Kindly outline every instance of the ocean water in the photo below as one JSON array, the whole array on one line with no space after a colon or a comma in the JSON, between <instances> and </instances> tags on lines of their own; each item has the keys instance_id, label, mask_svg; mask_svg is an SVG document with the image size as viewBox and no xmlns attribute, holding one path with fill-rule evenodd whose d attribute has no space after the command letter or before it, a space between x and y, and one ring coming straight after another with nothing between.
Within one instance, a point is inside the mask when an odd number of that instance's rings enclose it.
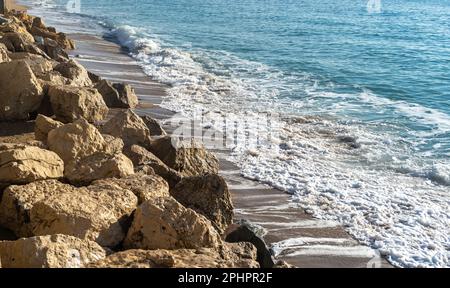
<instances>
[{"instance_id":1,"label":"ocean water","mask_svg":"<svg viewBox=\"0 0 450 288\"><path fill-rule=\"evenodd\" d=\"M231 143L232 152L230 159L238 164L243 175L284 190L292 195L299 204L318 218L339 221L356 239L376 249L395 265L402 267L450 267L450 0L380 0L380 9L368 9L368 1L358 0L213 0L209 1L191 0L80 0L69 10L66 5L68 1L51 1L20 1L32 6L32 13L45 16L48 24L58 26L64 25L66 31L102 34L112 37L129 50L150 77L171 85L169 96L162 105L191 117L201 115L205 126L224 131L224 119L237 125L236 139L257 137L258 141L238 141Z\"/></svg>"}]
</instances>

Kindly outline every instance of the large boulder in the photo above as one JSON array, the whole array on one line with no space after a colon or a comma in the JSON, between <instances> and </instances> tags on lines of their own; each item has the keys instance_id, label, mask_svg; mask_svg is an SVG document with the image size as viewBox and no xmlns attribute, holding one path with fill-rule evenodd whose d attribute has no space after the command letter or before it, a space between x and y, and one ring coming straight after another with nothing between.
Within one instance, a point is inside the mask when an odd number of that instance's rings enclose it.
<instances>
[{"instance_id":1,"label":"large boulder","mask_svg":"<svg viewBox=\"0 0 450 288\"><path fill-rule=\"evenodd\" d=\"M114 184L124 189L131 190L138 198L140 205L144 202L153 198L162 197L169 197L169 187L167 183L164 179L157 175L148 175L140 173L136 173L136 174L123 177L119 179L115 178L104 179L93 182L93 184Z\"/></svg>"},{"instance_id":2,"label":"large boulder","mask_svg":"<svg viewBox=\"0 0 450 288\"><path fill-rule=\"evenodd\" d=\"M52 59L62 63L69 61L69 57L66 51L59 45L57 41L48 38L44 38L44 39L43 43L39 45L40 49L46 53L46 55ZM88 82L87 83L83 77L84 76L81 76L75 80L72 77L69 82L76 86L80 83L87 84ZM69 73L65 73L65 75L70 75ZM61 70L63 70L62 67ZM71 76L74 77L76 76Z\"/></svg>"},{"instance_id":3,"label":"large boulder","mask_svg":"<svg viewBox=\"0 0 450 288\"><path fill-rule=\"evenodd\" d=\"M104 152L99 152L80 159L76 159L66 164L64 174L66 179L68 179L70 183L78 185L85 185L99 179L110 178L122 178L134 174L134 167L132 162L122 153L111 155Z\"/></svg>"},{"instance_id":4,"label":"large boulder","mask_svg":"<svg viewBox=\"0 0 450 288\"><path fill-rule=\"evenodd\" d=\"M218 230L219 232L223 232L233 221L234 214L231 196L226 183L223 177L213 174L202 176L196 176L183 178L170 192L172 196L184 206L192 209L208 218Z\"/></svg>"},{"instance_id":5,"label":"large boulder","mask_svg":"<svg viewBox=\"0 0 450 288\"><path fill-rule=\"evenodd\" d=\"M77 87L90 86L92 85L92 81L91 81L87 71L84 67L75 61L72 59L68 61L59 64L53 69L59 72L66 78L70 79L70 85L77 86Z\"/></svg>"},{"instance_id":6,"label":"large boulder","mask_svg":"<svg viewBox=\"0 0 450 288\"><path fill-rule=\"evenodd\" d=\"M5 45L1 43L0 44L0 63L7 62L11 61L10 57L8 55L8 51Z\"/></svg>"},{"instance_id":7,"label":"large boulder","mask_svg":"<svg viewBox=\"0 0 450 288\"><path fill-rule=\"evenodd\" d=\"M135 144L140 145L148 145L150 142L150 132L145 124L141 118L131 110L127 109L126 111L121 111L102 126L101 129L102 133L111 135L115 137L120 138L124 141L125 147L128 147Z\"/></svg>"},{"instance_id":8,"label":"large boulder","mask_svg":"<svg viewBox=\"0 0 450 288\"><path fill-rule=\"evenodd\" d=\"M104 102L102 97L95 88L83 88L67 86L50 86L48 90L48 95L49 95L52 108L58 120L65 122L72 122L83 117L90 122L101 121L108 115L108 108Z\"/></svg>"},{"instance_id":9,"label":"large boulder","mask_svg":"<svg viewBox=\"0 0 450 288\"><path fill-rule=\"evenodd\" d=\"M19 237L28 237L33 236L32 230L30 226L30 210L36 203L45 199L55 194L59 194L65 191L69 193L74 193L76 189L72 186L64 184L56 180L46 180L44 181L38 181L22 186L17 186L13 185L8 187L3 191L3 195L0 204L0 225L12 231Z\"/></svg>"},{"instance_id":10,"label":"large boulder","mask_svg":"<svg viewBox=\"0 0 450 288\"><path fill-rule=\"evenodd\" d=\"M241 244L241 248L237 246L228 248L226 252L210 248L190 249L166 250L128 250L112 254L97 262L88 265L89 268L259 268L258 264L254 259L254 249L246 244ZM239 253L245 250L245 254Z\"/></svg>"},{"instance_id":11,"label":"large boulder","mask_svg":"<svg viewBox=\"0 0 450 288\"><path fill-rule=\"evenodd\" d=\"M150 131L150 135L153 136L165 136L167 135L166 131L162 128L161 124L155 119L149 116L144 116L142 118L144 122L147 126Z\"/></svg>"},{"instance_id":12,"label":"large boulder","mask_svg":"<svg viewBox=\"0 0 450 288\"><path fill-rule=\"evenodd\" d=\"M152 140L149 150L164 162L169 167L180 172L184 176L198 176L208 174L217 174L219 170L219 161L213 154L209 152L200 144L193 141L187 142L179 141L168 136Z\"/></svg>"},{"instance_id":13,"label":"large boulder","mask_svg":"<svg viewBox=\"0 0 450 288\"><path fill-rule=\"evenodd\" d=\"M72 123L61 126L49 132L48 137L48 144L49 148L60 156L67 163L75 159L80 159L105 150L106 143L103 137L98 130L84 119L80 119Z\"/></svg>"},{"instance_id":14,"label":"large boulder","mask_svg":"<svg viewBox=\"0 0 450 288\"><path fill-rule=\"evenodd\" d=\"M147 200L137 208L134 214L134 219L123 244L126 249L181 249L183 248L194 249L202 247L217 247L220 243L220 236L213 227L210 222L203 216L198 214L194 211L183 206L171 197L161 197Z\"/></svg>"},{"instance_id":15,"label":"large boulder","mask_svg":"<svg viewBox=\"0 0 450 288\"><path fill-rule=\"evenodd\" d=\"M5 189L0 206L0 224L14 232L18 237L25 237L56 234L64 234L98 242L101 246L112 247L117 245L124 239L127 229L128 218L137 207L138 199L131 191L112 184L98 184L79 188L53 180L46 180L34 182L23 186L11 186Z\"/></svg>"},{"instance_id":16,"label":"large boulder","mask_svg":"<svg viewBox=\"0 0 450 288\"><path fill-rule=\"evenodd\" d=\"M42 56L26 52L19 52L17 53L11 53L10 58L13 60L22 60L28 64L33 72L37 78L39 78L53 70L54 65L55 67L55 62Z\"/></svg>"},{"instance_id":17,"label":"large boulder","mask_svg":"<svg viewBox=\"0 0 450 288\"><path fill-rule=\"evenodd\" d=\"M24 184L39 180L58 178L62 177L64 169L64 164L60 157L56 153L33 146L10 144L0 144L0 183L20 184Z\"/></svg>"},{"instance_id":18,"label":"large boulder","mask_svg":"<svg viewBox=\"0 0 450 288\"><path fill-rule=\"evenodd\" d=\"M173 188L182 178L181 174L177 171L169 167L157 157L155 155L144 148L138 145L133 145L125 150L124 153L132 160L133 164L137 167L149 167L158 175L165 179L169 185L170 188Z\"/></svg>"},{"instance_id":19,"label":"large boulder","mask_svg":"<svg viewBox=\"0 0 450 288\"><path fill-rule=\"evenodd\" d=\"M24 61L12 61L8 62L0 63L0 121L11 120L21 120L28 119L30 113L34 111L39 107L43 97L43 91L29 65Z\"/></svg>"},{"instance_id":20,"label":"large boulder","mask_svg":"<svg viewBox=\"0 0 450 288\"><path fill-rule=\"evenodd\" d=\"M127 84L121 84L119 83L113 84L106 80L99 80L94 87L99 91L103 98L107 106L111 108L135 108L138 103L138 99L131 86Z\"/></svg>"},{"instance_id":21,"label":"large boulder","mask_svg":"<svg viewBox=\"0 0 450 288\"><path fill-rule=\"evenodd\" d=\"M47 117L43 115L39 114L36 119L35 122L35 139L41 141L45 143L47 143L48 133L54 129L58 128L64 125L64 124L51 118Z\"/></svg>"},{"instance_id":22,"label":"large boulder","mask_svg":"<svg viewBox=\"0 0 450 288\"><path fill-rule=\"evenodd\" d=\"M99 245L92 241L84 240L68 235L57 234L52 235L24 238L14 241L6 241L0 242L0 258L3 268L81 268L92 262L97 262L106 256L105 250Z\"/></svg>"}]
</instances>

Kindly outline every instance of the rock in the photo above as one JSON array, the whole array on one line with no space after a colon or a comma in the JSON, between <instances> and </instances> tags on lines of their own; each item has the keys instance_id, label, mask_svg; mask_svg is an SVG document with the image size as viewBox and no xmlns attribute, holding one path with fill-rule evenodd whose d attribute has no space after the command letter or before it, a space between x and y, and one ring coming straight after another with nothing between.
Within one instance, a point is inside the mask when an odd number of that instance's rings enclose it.
<instances>
[{"instance_id":1,"label":"rock","mask_svg":"<svg viewBox=\"0 0 450 288\"><path fill-rule=\"evenodd\" d=\"M55 129L64 125L64 124L51 118L47 117L43 115L39 114L36 119L35 122L35 139L41 141L45 143L47 143L47 141L48 133L54 129Z\"/></svg>"},{"instance_id":2,"label":"rock","mask_svg":"<svg viewBox=\"0 0 450 288\"><path fill-rule=\"evenodd\" d=\"M153 136L166 136L167 134L158 121L148 116L147 116L142 117L142 118L144 122L147 126L150 131L150 135Z\"/></svg>"},{"instance_id":3,"label":"rock","mask_svg":"<svg viewBox=\"0 0 450 288\"><path fill-rule=\"evenodd\" d=\"M39 106L43 98L43 91L29 65L24 61L14 61L10 62L0 63L0 121L11 120L23 120L28 119L30 113L36 110Z\"/></svg>"},{"instance_id":4,"label":"rock","mask_svg":"<svg viewBox=\"0 0 450 288\"><path fill-rule=\"evenodd\" d=\"M99 152L80 159L77 159L67 163L65 167L64 174L65 178L69 180L70 183L78 185L85 185L90 183L95 180L107 178L122 178L134 174L134 170L133 163L123 154L110 155L103 152Z\"/></svg>"},{"instance_id":5,"label":"rock","mask_svg":"<svg viewBox=\"0 0 450 288\"><path fill-rule=\"evenodd\" d=\"M6 188L3 192L2 201L0 201L0 225L11 230L19 237L29 237L33 236L30 225L30 209L38 202L54 194L58 194L65 190L72 193L75 191L73 187L62 183L56 180L46 180L44 181L38 181L22 186L17 186L13 185Z\"/></svg>"},{"instance_id":6,"label":"rock","mask_svg":"<svg viewBox=\"0 0 450 288\"><path fill-rule=\"evenodd\" d=\"M121 84L121 85L117 84L113 84L106 80L99 80L94 87L99 91L103 98L107 106L111 108L135 108L138 103L137 96L134 94L134 90L128 85Z\"/></svg>"},{"instance_id":7,"label":"rock","mask_svg":"<svg viewBox=\"0 0 450 288\"><path fill-rule=\"evenodd\" d=\"M107 117L108 109L101 96L96 89L88 88L81 88L66 86L50 86L48 92L53 110L58 120L65 122L72 122L83 117L90 122L100 121Z\"/></svg>"},{"instance_id":8,"label":"rock","mask_svg":"<svg viewBox=\"0 0 450 288\"><path fill-rule=\"evenodd\" d=\"M114 83L113 86L118 92L120 101L123 105L122 108L135 108L138 104L139 102L134 90L129 84L119 83Z\"/></svg>"},{"instance_id":9,"label":"rock","mask_svg":"<svg viewBox=\"0 0 450 288\"><path fill-rule=\"evenodd\" d=\"M69 57L65 50L54 40L48 38L44 38L43 43L43 44L39 45L39 46L50 58L59 62L65 62L69 61ZM75 85L77 85L79 81L74 81Z\"/></svg>"},{"instance_id":10,"label":"rock","mask_svg":"<svg viewBox=\"0 0 450 288\"><path fill-rule=\"evenodd\" d=\"M102 80L101 77L96 74L92 73L93 72L88 71L88 75L90 79L92 82L93 83L97 84L98 82Z\"/></svg>"},{"instance_id":11,"label":"rock","mask_svg":"<svg viewBox=\"0 0 450 288\"><path fill-rule=\"evenodd\" d=\"M193 142L184 142L173 140L169 135L152 141L149 150L164 162L169 167L180 172L184 176L198 176L208 174L217 174L219 170L219 161L213 154L209 152L201 145L192 141Z\"/></svg>"},{"instance_id":12,"label":"rock","mask_svg":"<svg viewBox=\"0 0 450 288\"><path fill-rule=\"evenodd\" d=\"M96 262L106 257L106 253L104 249L95 242L84 240L68 235L58 234L28 238L24 238L14 241L6 241L0 242L0 257L3 268L81 268L92 262Z\"/></svg>"},{"instance_id":13,"label":"rock","mask_svg":"<svg viewBox=\"0 0 450 288\"><path fill-rule=\"evenodd\" d=\"M11 53L11 56L10 56L12 60L22 60L28 64L36 77L39 78L53 70L53 68L55 64L54 62L39 55L34 54L26 52L20 52L16 53Z\"/></svg>"},{"instance_id":14,"label":"rock","mask_svg":"<svg viewBox=\"0 0 450 288\"><path fill-rule=\"evenodd\" d=\"M84 119L80 119L72 123L61 126L49 132L48 137L48 144L49 148L60 156L64 162L69 162L73 160L83 158L104 150L106 145L104 138L96 128Z\"/></svg>"},{"instance_id":15,"label":"rock","mask_svg":"<svg viewBox=\"0 0 450 288\"><path fill-rule=\"evenodd\" d=\"M62 177L64 169L64 164L58 155L53 152L32 146L8 144L0 144L0 182L14 184L23 184L39 180L58 178Z\"/></svg>"},{"instance_id":16,"label":"rock","mask_svg":"<svg viewBox=\"0 0 450 288\"><path fill-rule=\"evenodd\" d=\"M124 141L125 147L128 147L135 144L140 145L148 145L150 141L150 133L147 127L141 118L132 111L133 110L128 109L128 110L120 112L102 126L101 129L102 133L111 135L115 137L120 138Z\"/></svg>"},{"instance_id":17,"label":"rock","mask_svg":"<svg viewBox=\"0 0 450 288\"><path fill-rule=\"evenodd\" d=\"M256 247L257 251L257 260L261 267L262 268L273 268L275 264L272 258L272 256L265 243L263 239L258 236L246 225L233 225L231 228L230 226L228 230L225 234L225 241L234 243L237 242L247 242L251 243Z\"/></svg>"},{"instance_id":18,"label":"rock","mask_svg":"<svg viewBox=\"0 0 450 288\"><path fill-rule=\"evenodd\" d=\"M3 33L0 38L0 43L3 43L9 51L14 53L19 52L29 52L35 54L42 55L40 56L45 56L45 53L34 44L34 38L32 38L33 42L29 41L26 39L26 35L18 33L13 32L9 32L7 33Z\"/></svg>"},{"instance_id":19,"label":"rock","mask_svg":"<svg viewBox=\"0 0 450 288\"><path fill-rule=\"evenodd\" d=\"M231 251L226 254L220 253L214 249L208 248L201 248L199 249L160 250L128 250L112 254L97 262L88 265L89 268L259 268L258 263L252 259L244 258L242 259Z\"/></svg>"},{"instance_id":20,"label":"rock","mask_svg":"<svg viewBox=\"0 0 450 288\"><path fill-rule=\"evenodd\" d=\"M0 224L11 230L19 237L25 237L58 234L64 234L95 241L102 246L113 247L119 244L125 236L130 215L136 208L139 199L129 190L123 189L116 185L99 184L79 188L53 180L46 180L31 183L24 186L10 186L5 189L0 206Z\"/></svg>"},{"instance_id":21,"label":"rock","mask_svg":"<svg viewBox=\"0 0 450 288\"><path fill-rule=\"evenodd\" d=\"M162 197L169 197L169 187L166 181L157 175L147 175L140 173L135 174L127 176L120 179L114 178L99 180L92 183L95 184L101 184L105 183L114 184L124 189L127 189L133 192L138 198L140 205L144 202L153 198Z\"/></svg>"},{"instance_id":22,"label":"rock","mask_svg":"<svg viewBox=\"0 0 450 288\"><path fill-rule=\"evenodd\" d=\"M138 207L135 212L133 221L123 245L127 249L179 249L184 248L193 249L203 247L217 247L220 242L220 237L211 224L205 217L198 214L194 211L183 206L171 197L161 197L159 198L153 198L145 202Z\"/></svg>"},{"instance_id":23,"label":"rock","mask_svg":"<svg viewBox=\"0 0 450 288\"><path fill-rule=\"evenodd\" d=\"M92 82L89 77L87 70L73 59L69 60L69 61L58 64L53 70L60 72L63 77L70 79L70 83L72 86L83 87L91 86Z\"/></svg>"},{"instance_id":24,"label":"rock","mask_svg":"<svg viewBox=\"0 0 450 288\"><path fill-rule=\"evenodd\" d=\"M233 207L230 194L225 180L220 176L213 174L202 176L196 176L183 178L170 192L171 195L185 207L190 208L203 215L211 221L218 231L222 233L232 223L234 215L233 211Z\"/></svg>"},{"instance_id":25,"label":"rock","mask_svg":"<svg viewBox=\"0 0 450 288\"><path fill-rule=\"evenodd\" d=\"M0 63L7 62L11 61L10 56L9 58L7 51L8 53L8 51L5 45L1 43L0 44Z\"/></svg>"},{"instance_id":26,"label":"rock","mask_svg":"<svg viewBox=\"0 0 450 288\"><path fill-rule=\"evenodd\" d=\"M21 21L16 18L12 18L10 22L5 25L0 26L0 32L7 33L11 33L19 35L23 38L25 42L32 43L34 42L34 37L27 31L26 27Z\"/></svg>"},{"instance_id":27,"label":"rock","mask_svg":"<svg viewBox=\"0 0 450 288\"><path fill-rule=\"evenodd\" d=\"M104 152L110 155L121 154L123 150L124 146L123 140L107 134L102 134L103 137L105 141L105 145Z\"/></svg>"},{"instance_id":28,"label":"rock","mask_svg":"<svg viewBox=\"0 0 450 288\"><path fill-rule=\"evenodd\" d=\"M173 188L182 178L179 172L174 170L170 168L157 157L155 155L144 148L138 145L133 145L127 149L123 152L131 159L135 166L147 166L151 168L155 173L165 179L168 183L170 188Z\"/></svg>"},{"instance_id":29,"label":"rock","mask_svg":"<svg viewBox=\"0 0 450 288\"><path fill-rule=\"evenodd\" d=\"M51 31L50 31L45 28L34 26L33 26L30 31L32 35L36 37L36 36L51 39L57 42L59 46L64 49L68 49L72 50L76 47L75 46L74 42L70 39L67 38L66 34L62 33L58 33Z\"/></svg>"}]
</instances>

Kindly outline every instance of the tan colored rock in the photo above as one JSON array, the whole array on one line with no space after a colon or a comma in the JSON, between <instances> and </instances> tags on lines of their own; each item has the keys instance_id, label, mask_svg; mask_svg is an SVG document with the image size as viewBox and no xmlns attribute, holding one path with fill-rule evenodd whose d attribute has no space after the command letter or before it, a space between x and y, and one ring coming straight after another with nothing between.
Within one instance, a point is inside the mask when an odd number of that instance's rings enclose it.
<instances>
[{"instance_id":1,"label":"tan colored rock","mask_svg":"<svg viewBox=\"0 0 450 288\"><path fill-rule=\"evenodd\" d=\"M259 268L258 264L254 259L252 254L247 255L237 254L234 253L235 248L226 249L226 253L209 248L202 248L198 249L161 250L128 250L112 254L97 262L87 265L91 268Z\"/></svg>"},{"instance_id":2,"label":"tan colored rock","mask_svg":"<svg viewBox=\"0 0 450 288\"><path fill-rule=\"evenodd\" d=\"M8 62L0 63L0 121L9 120L21 120L28 119L30 113L36 110L39 106L43 98L43 91L29 65L24 61L12 61Z\"/></svg>"},{"instance_id":3,"label":"tan colored rock","mask_svg":"<svg viewBox=\"0 0 450 288\"><path fill-rule=\"evenodd\" d=\"M85 185L99 179L110 178L122 178L134 174L134 167L132 162L123 153L112 155L103 152L99 152L89 156L66 163L64 174L65 178L69 180L70 183L78 185Z\"/></svg>"},{"instance_id":4,"label":"tan colored rock","mask_svg":"<svg viewBox=\"0 0 450 288\"><path fill-rule=\"evenodd\" d=\"M72 122L83 117L89 122L101 121L107 116L108 108L104 102L102 97L96 89L65 86L50 86L48 92L53 110L58 120L65 122Z\"/></svg>"},{"instance_id":5,"label":"tan colored rock","mask_svg":"<svg viewBox=\"0 0 450 288\"><path fill-rule=\"evenodd\" d=\"M74 236L80 238L94 241L105 247L113 247L117 245L124 239L126 232L126 224L131 214L136 208L138 201L136 196L129 190L123 189L116 185L99 184L86 187L76 188L66 184L60 185L56 185L57 191L44 189L52 186L41 182L38 188L43 190L41 193L46 196L33 204L29 210L29 226L33 235L37 236L41 235L64 234Z\"/></svg>"},{"instance_id":6,"label":"tan colored rock","mask_svg":"<svg viewBox=\"0 0 450 288\"><path fill-rule=\"evenodd\" d=\"M190 209L185 208L181 204L171 197L160 197L151 199L143 203L136 209L133 222L129 230L123 245L127 249L179 249L184 248L193 249L203 247L217 247L220 242L220 237L209 221L203 216Z\"/></svg>"},{"instance_id":7,"label":"tan colored rock","mask_svg":"<svg viewBox=\"0 0 450 288\"><path fill-rule=\"evenodd\" d=\"M16 18L13 17L11 22L10 22L5 25L0 26L0 32L7 33L14 33L20 35L26 42L33 43L35 42L34 37L28 32L26 28L21 21Z\"/></svg>"},{"instance_id":8,"label":"tan colored rock","mask_svg":"<svg viewBox=\"0 0 450 288\"><path fill-rule=\"evenodd\" d=\"M167 135L166 131L162 128L161 124L155 119L149 116L144 116L142 118L144 122L150 131L150 135L153 136L165 136Z\"/></svg>"},{"instance_id":9,"label":"tan colored rock","mask_svg":"<svg viewBox=\"0 0 450 288\"><path fill-rule=\"evenodd\" d=\"M170 136L166 136L153 140L150 145L149 150L160 159L169 167L180 172L184 176L198 176L208 174L217 174L219 170L219 161L212 153L207 151L202 145L193 141L189 142L184 142L173 140Z\"/></svg>"},{"instance_id":10,"label":"tan colored rock","mask_svg":"<svg viewBox=\"0 0 450 288\"><path fill-rule=\"evenodd\" d=\"M56 153L33 146L9 144L0 144L0 183L23 184L39 180L58 178L62 177L64 169L64 164L60 157Z\"/></svg>"},{"instance_id":11,"label":"tan colored rock","mask_svg":"<svg viewBox=\"0 0 450 288\"><path fill-rule=\"evenodd\" d=\"M8 55L8 51L5 45L1 43L0 44L0 63L7 62L11 61L10 57Z\"/></svg>"},{"instance_id":12,"label":"tan colored rock","mask_svg":"<svg viewBox=\"0 0 450 288\"><path fill-rule=\"evenodd\" d=\"M107 106L111 108L135 108L138 103L138 99L130 85L124 84L113 84L106 80L99 80L94 87L97 89L102 96Z\"/></svg>"},{"instance_id":13,"label":"tan colored rock","mask_svg":"<svg viewBox=\"0 0 450 288\"><path fill-rule=\"evenodd\" d=\"M48 73L53 70L53 68L56 64L55 65L55 61L47 59L42 56L26 52L19 52L17 53L11 53L10 58L13 60L22 60L28 64L33 72L37 78L40 78L47 73Z\"/></svg>"},{"instance_id":14,"label":"tan colored rock","mask_svg":"<svg viewBox=\"0 0 450 288\"><path fill-rule=\"evenodd\" d=\"M122 153L124 146L123 140L107 134L102 134L106 144L105 145L104 152L110 155L113 155Z\"/></svg>"},{"instance_id":15,"label":"tan colored rock","mask_svg":"<svg viewBox=\"0 0 450 288\"><path fill-rule=\"evenodd\" d=\"M39 114L36 119L35 122L35 139L41 141L45 143L47 143L47 141L48 133L54 129L55 129L64 125L64 124L60 122L46 116Z\"/></svg>"},{"instance_id":16,"label":"tan colored rock","mask_svg":"<svg viewBox=\"0 0 450 288\"><path fill-rule=\"evenodd\" d=\"M120 138L124 141L125 146L128 147L135 144L142 145L148 145L150 141L150 133L147 127L141 118L129 109L125 111L121 111L101 127L102 133L111 135L115 137Z\"/></svg>"},{"instance_id":17,"label":"tan colored rock","mask_svg":"<svg viewBox=\"0 0 450 288\"><path fill-rule=\"evenodd\" d=\"M151 168L157 175L159 175L166 180L171 188L172 188L180 181L182 177L180 173L169 167L157 157L155 155L144 148L138 145L133 145L127 149L123 152L131 159L136 167L141 166L147 166Z\"/></svg>"},{"instance_id":18,"label":"tan colored rock","mask_svg":"<svg viewBox=\"0 0 450 288\"><path fill-rule=\"evenodd\" d=\"M106 145L104 138L96 128L84 119L80 119L72 123L64 125L49 132L48 137L48 144L49 148L60 156L67 163L75 159L83 158L104 150Z\"/></svg>"},{"instance_id":19,"label":"tan colored rock","mask_svg":"<svg viewBox=\"0 0 450 288\"><path fill-rule=\"evenodd\" d=\"M114 184L124 189L131 190L138 198L140 205L144 202L153 198L162 197L169 197L169 187L167 183L164 179L157 175L147 175L140 173L136 173L136 174L124 177L120 179L114 178L99 180L92 183L95 184L105 184L107 183Z\"/></svg>"},{"instance_id":20,"label":"tan colored rock","mask_svg":"<svg viewBox=\"0 0 450 288\"><path fill-rule=\"evenodd\" d=\"M71 79L70 84L77 87L90 86L92 85L92 81L91 81L87 71L84 67L74 60L72 58L71 60L61 63L54 68L54 70L59 72L66 78Z\"/></svg>"},{"instance_id":21,"label":"tan colored rock","mask_svg":"<svg viewBox=\"0 0 450 288\"><path fill-rule=\"evenodd\" d=\"M208 218L218 230L219 232L223 233L228 226L233 222L234 212L231 197L228 187L224 179L220 176L213 174L202 176L196 176L183 178L170 192L172 196L184 206L192 209Z\"/></svg>"},{"instance_id":22,"label":"tan colored rock","mask_svg":"<svg viewBox=\"0 0 450 288\"><path fill-rule=\"evenodd\" d=\"M66 51L59 45L57 41L48 38L44 38L44 43L38 46L41 48L42 52L43 51L52 59L62 63L69 61L69 57ZM81 75L77 79L76 76L69 76L71 77L75 77L75 79L71 78L70 79L69 83L75 86L77 86L81 84L79 83L86 84L88 83L83 79L83 75ZM70 75L70 73L66 73L65 75ZM83 74L82 72L79 73Z\"/></svg>"},{"instance_id":23,"label":"tan colored rock","mask_svg":"<svg viewBox=\"0 0 450 288\"><path fill-rule=\"evenodd\" d=\"M59 194L63 192L71 193L75 193L75 187L60 182L56 180L46 180L44 181L38 181L22 186L17 186L13 185L6 188L3 193L2 200L0 203L0 225L11 230L19 237L29 237L33 236L30 225L30 210L36 203L56 194Z\"/></svg>"},{"instance_id":24,"label":"tan colored rock","mask_svg":"<svg viewBox=\"0 0 450 288\"><path fill-rule=\"evenodd\" d=\"M0 242L0 257L3 268L81 268L92 262L96 262L106 257L106 253L104 249L96 243L92 241L84 240L68 235L57 234L53 235L25 238L14 241L6 241Z\"/></svg>"}]
</instances>

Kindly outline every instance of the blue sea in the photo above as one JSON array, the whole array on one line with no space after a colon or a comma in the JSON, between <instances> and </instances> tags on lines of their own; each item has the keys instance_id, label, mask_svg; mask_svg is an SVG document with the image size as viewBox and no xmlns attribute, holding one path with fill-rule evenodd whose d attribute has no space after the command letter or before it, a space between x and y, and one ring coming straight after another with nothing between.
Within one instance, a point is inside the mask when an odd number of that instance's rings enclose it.
<instances>
[{"instance_id":1,"label":"blue sea","mask_svg":"<svg viewBox=\"0 0 450 288\"><path fill-rule=\"evenodd\" d=\"M450 267L450 0L444 0L223 0L94 0L57 1L20 1L30 5L34 14L44 16L47 24L61 27L64 31L107 35L127 48L151 78L171 85L163 106L192 117L200 114L207 124L220 130L219 123L225 118L237 122L246 122L243 133L259 133L265 140L257 144L235 143L230 159L239 165L242 174L290 193L302 207L319 218L340 221L356 239L376 249L393 264L402 267ZM262 125L261 115L270 115L272 125Z\"/></svg>"}]
</instances>

